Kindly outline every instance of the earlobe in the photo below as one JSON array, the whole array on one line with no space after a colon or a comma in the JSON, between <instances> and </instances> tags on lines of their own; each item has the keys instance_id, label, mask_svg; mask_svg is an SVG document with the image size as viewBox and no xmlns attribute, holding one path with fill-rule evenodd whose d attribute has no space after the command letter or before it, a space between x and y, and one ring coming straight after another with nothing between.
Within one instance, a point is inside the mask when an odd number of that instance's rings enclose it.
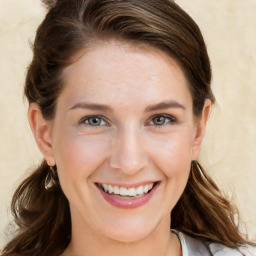
<instances>
[{"instance_id":1,"label":"earlobe","mask_svg":"<svg viewBox=\"0 0 256 256\"><path fill-rule=\"evenodd\" d=\"M55 162L52 149L52 140L51 138L52 124L47 120L43 117L40 106L36 103L31 103L29 107L28 113L28 117L30 125L31 128L38 147L48 163L51 163L51 166L55 165Z\"/></svg>"},{"instance_id":2,"label":"earlobe","mask_svg":"<svg viewBox=\"0 0 256 256\"><path fill-rule=\"evenodd\" d=\"M204 104L204 108L203 109L202 114L196 125L194 138L193 145L192 159L194 160L198 157L203 140L206 128L207 123L209 116L211 108L211 101L208 99L206 99Z\"/></svg>"}]
</instances>

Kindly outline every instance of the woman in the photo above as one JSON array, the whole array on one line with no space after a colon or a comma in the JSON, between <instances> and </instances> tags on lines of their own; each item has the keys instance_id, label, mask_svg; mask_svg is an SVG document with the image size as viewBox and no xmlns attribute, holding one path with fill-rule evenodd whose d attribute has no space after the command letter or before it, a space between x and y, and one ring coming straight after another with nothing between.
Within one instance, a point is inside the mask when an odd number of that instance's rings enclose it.
<instances>
[{"instance_id":1,"label":"woman","mask_svg":"<svg viewBox=\"0 0 256 256\"><path fill-rule=\"evenodd\" d=\"M30 104L28 114L29 120L36 142L44 157L42 164L19 186L13 198L12 209L19 229L15 238L6 245L3 255L77 256L84 255L220 255L255 255L245 238L239 232L234 217L236 211L196 160L200 150L211 105L215 100L210 86L211 74L209 58L200 30L192 19L172 1L166 0L60 0L53 5L38 30L34 45L34 56L26 77L25 94Z\"/></svg>"}]
</instances>

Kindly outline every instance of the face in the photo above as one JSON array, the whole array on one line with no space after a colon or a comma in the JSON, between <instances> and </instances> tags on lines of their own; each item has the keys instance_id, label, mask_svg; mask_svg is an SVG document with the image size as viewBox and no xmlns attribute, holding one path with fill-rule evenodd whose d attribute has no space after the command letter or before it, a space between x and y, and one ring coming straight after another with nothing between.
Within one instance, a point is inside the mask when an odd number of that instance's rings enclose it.
<instances>
[{"instance_id":1,"label":"face","mask_svg":"<svg viewBox=\"0 0 256 256\"><path fill-rule=\"evenodd\" d=\"M38 143L46 158L54 159L57 166L61 186L70 204L73 227L82 227L99 236L103 236L126 242L138 240L148 235L165 223L169 230L170 213L180 197L187 183L191 161L197 157L203 134L205 123L204 118L198 120L193 116L191 95L183 72L177 63L163 53L148 46L136 46L113 42L103 43L82 53L78 60L64 70L64 88L58 99L55 119L48 123L46 134L43 140L47 141L47 147Z\"/></svg>"}]
</instances>

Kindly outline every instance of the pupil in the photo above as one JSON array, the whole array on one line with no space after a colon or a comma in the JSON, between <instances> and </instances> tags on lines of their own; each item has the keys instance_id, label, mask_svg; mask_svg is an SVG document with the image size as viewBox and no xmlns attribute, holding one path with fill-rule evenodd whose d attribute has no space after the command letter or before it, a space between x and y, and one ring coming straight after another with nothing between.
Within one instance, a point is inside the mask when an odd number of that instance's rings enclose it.
<instances>
[{"instance_id":1,"label":"pupil","mask_svg":"<svg viewBox=\"0 0 256 256\"><path fill-rule=\"evenodd\" d=\"M165 117L157 117L154 119L154 123L157 125L161 125L164 124L165 120Z\"/></svg>"},{"instance_id":2,"label":"pupil","mask_svg":"<svg viewBox=\"0 0 256 256\"><path fill-rule=\"evenodd\" d=\"M100 122L99 118L91 118L89 121L90 124L96 126L94 125L99 125L100 123Z\"/></svg>"}]
</instances>

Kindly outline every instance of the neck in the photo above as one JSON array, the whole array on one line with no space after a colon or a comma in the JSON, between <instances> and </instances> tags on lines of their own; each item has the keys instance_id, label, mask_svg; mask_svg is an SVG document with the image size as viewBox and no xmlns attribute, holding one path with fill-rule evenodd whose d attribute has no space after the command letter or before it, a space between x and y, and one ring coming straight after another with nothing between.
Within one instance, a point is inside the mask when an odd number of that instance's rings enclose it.
<instances>
[{"instance_id":1,"label":"neck","mask_svg":"<svg viewBox=\"0 0 256 256\"><path fill-rule=\"evenodd\" d=\"M112 239L106 236L100 235L93 231L87 227L81 228L81 225L76 225L78 224L72 222L72 238L70 243L68 247L62 256L98 256L102 255L107 256L139 256L143 255L152 256L158 255L159 256L182 256L180 242L175 234L171 233L170 228L170 218L166 218L149 234L145 237L137 241L129 242L123 242Z\"/></svg>"}]
</instances>

